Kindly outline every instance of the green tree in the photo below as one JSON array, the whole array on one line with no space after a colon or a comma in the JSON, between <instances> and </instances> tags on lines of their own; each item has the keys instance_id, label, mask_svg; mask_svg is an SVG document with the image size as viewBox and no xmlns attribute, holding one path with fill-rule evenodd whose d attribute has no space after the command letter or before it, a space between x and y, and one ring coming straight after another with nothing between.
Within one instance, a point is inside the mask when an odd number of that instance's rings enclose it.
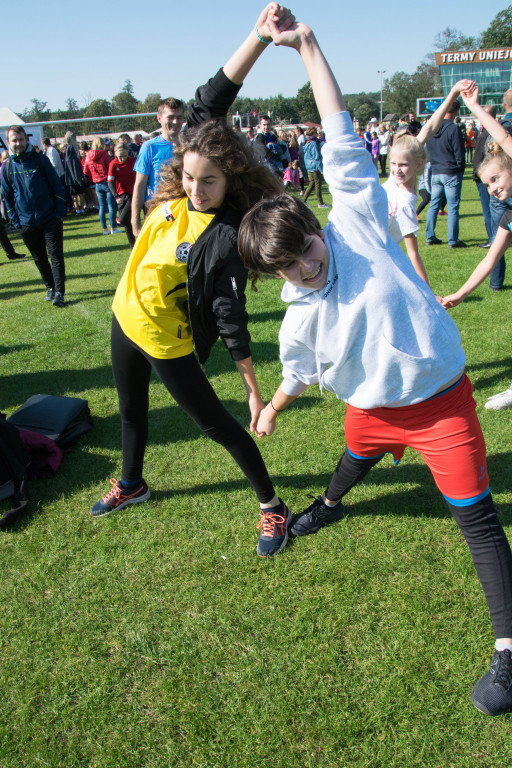
<instances>
[{"instance_id":1,"label":"green tree","mask_svg":"<svg viewBox=\"0 0 512 768\"><path fill-rule=\"evenodd\" d=\"M36 98L32 98L30 102L32 106L24 110L21 115L22 119L26 122L36 122L49 120L51 115L51 111L47 109L47 103Z\"/></svg>"},{"instance_id":2,"label":"green tree","mask_svg":"<svg viewBox=\"0 0 512 768\"><path fill-rule=\"evenodd\" d=\"M124 85L122 89L121 90L126 93L132 96L133 96L134 90L133 84L132 84L131 80L126 80Z\"/></svg>"},{"instance_id":3,"label":"green tree","mask_svg":"<svg viewBox=\"0 0 512 768\"><path fill-rule=\"evenodd\" d=\"M380 114L380 106L379 93L368 93L349 94L344 96L347 108L352 118L356 118L361 125L367 123L373 117L379 118Z\"/></svg>"},{"instance_id":4,"label":"green tree","mask_svg":"<svg viewBox=\"0 0 512 768\"><path fill-rule=\"evenodd\" d=\"M297 93L296 99L296 103L298 114L299 122L309 122L320 123L321 121L314 97L310 82L308 81L305 85L301 87Z\"/></svg>"},{"instance_id":5,"label":"green tree","mask_svg":"<svg viewBox=\"0 0 512 768\"><path fill-rule=\"evenodd\" d=\"M481 36L469 36L465 35L457 28L447 27L434 38L434 48L438 51L454 51L474 49L480 46L481 40Z\"/></svg>"},{"instance_id":6,"label":"green tree","mask_svg":"<svg viewBox=\"0 0 512 768\"><path fill-rule=\"evenodd\" d=\"M499 12L492 21L488 28L482 33L481 44L483 48L490 48L506 46L512 46L512 6L508 6L507 8Z\"/></svg>"},{"instance_id":7,"label":"green tree","mask_svg":"<svg viewBox=\"0 0 512 768\"><path fill-rule=\"evenodd\" d=\"M91 102L84 113L84 117L94 117L107 116L111 114L111 103L104 99L96 99ZM88 132L108 131L111 130L111 121L102 121L92 121L88 124L86 124Z\"/></svg>"},{"instance_id":8,"label":"green tree","mask_svg":"<svg viewBox=\"0 0 512 768\"><path fill-rule=\"evenodd\" d=\"M159 93L149 93L143 101L138 103L137 112L141 113L152 112L157 112L159 103L163 100ZM159 124L156 117L143 117L138 120L139 127L149 133L158 129L159 128Z\"/></svg>"}]
</instances>

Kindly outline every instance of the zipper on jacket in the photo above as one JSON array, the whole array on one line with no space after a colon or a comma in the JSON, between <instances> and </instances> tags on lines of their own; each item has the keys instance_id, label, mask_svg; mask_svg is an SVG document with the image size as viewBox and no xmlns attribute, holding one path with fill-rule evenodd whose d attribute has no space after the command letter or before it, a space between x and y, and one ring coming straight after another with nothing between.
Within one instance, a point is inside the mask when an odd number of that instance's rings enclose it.
<instances>
[{"instance_id":1,"label":"zipper on jacket","mask_svg":"<svg viewBox=\"0 0 512 768\"><path fill-rule=\"evenodd\" d=\"M233 290L237 299L239 298L238 296L236 280L234 276L232 276L231 279Z\"/></svg>"}]
</instances>

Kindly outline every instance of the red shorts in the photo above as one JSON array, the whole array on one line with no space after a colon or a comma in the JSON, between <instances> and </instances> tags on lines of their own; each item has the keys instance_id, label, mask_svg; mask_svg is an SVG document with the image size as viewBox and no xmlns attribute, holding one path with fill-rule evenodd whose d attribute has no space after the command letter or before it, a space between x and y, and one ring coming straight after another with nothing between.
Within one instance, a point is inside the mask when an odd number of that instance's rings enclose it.
<instances>
[{"instance_id":1,"label":"red shorts","mask_svg":"<svg viewBox=\"0 0 512 768\"><path fill-rule=\"evenodd\" d=\"M437 486L448 502L458 506L465 506L475 503L489 493L489 480L487 472L485 442L477 415L472 384L465 374L459 383L441 394L415 405L392 408L386 407L364 410L348 405L345 423L345 433L348 451L356 458L374 458L387 452L393 453L396 464L402 457L407 446L419 451L432 472Z\"/></svg>"}]
</instances>

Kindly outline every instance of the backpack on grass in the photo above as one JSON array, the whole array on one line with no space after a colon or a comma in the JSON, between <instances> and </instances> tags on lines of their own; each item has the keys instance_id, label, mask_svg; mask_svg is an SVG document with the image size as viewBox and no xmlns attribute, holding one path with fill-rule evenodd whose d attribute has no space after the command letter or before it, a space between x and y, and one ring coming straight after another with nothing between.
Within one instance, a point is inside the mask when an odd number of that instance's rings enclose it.
<instances>
[{"instance_id":1,"label":"backpack on grass","mask_svg":"<svg viewBox=\"0 0 512 768\"><path fill-rule=\"evenodd\" d=\"M8 422L16 427L21 428L42 434L54 440L60 448L64 449L71 446L80 436L92 428L92 420L87 400L75 398L38 394L31 397L8 418Z\"/></svg>"}]
</instances>

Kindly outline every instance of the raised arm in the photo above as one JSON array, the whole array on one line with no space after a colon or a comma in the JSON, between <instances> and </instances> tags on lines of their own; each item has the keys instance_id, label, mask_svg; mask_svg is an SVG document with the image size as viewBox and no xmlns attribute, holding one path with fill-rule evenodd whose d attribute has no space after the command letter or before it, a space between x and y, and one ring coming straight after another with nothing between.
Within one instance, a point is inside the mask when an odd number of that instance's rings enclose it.
<instances>
[{"instance_id":1,"label":"raised arm","mask_svg":"<svg viewBox=\"0 0 512 768\"><path fill-rule=\"evenodd\" d=\"M418 141L422 144L425 144L429 138L435 134L441 125L450 107L460 94L464 92L471 93L477 88L475 81L467 79L464 79L457 82L453 87L448 96L437 109L432 116L422 128L417 136Z\"/></svg>"},{"instance_id":2,"label":"raised arm","mask_svg":"<svg viewBox=\"0 0 512 768\"><path fill-rule=\"evenodd\" d=\"M469 93L463 92L462 97L466 105L478 119L482 125L507 154L512 157L512 138L498 121L483 109L478 101L479 91L478 86Z\"/></svg>"},{"instance_id":3,"label":"raised arm","mask_svg":"<svg viewBox=\"0 0 512 768\"><path fill-rule=\"evenodd\" d=\"M284 30L269 17L268 24L275 44L295 48L299 53L304 63L310 81L317 106L322 120L328 116L347 110L341 91L329 65L323 54L312 30L302 23L293 23L289 28Z\"/></svg>"}]
</instances>

